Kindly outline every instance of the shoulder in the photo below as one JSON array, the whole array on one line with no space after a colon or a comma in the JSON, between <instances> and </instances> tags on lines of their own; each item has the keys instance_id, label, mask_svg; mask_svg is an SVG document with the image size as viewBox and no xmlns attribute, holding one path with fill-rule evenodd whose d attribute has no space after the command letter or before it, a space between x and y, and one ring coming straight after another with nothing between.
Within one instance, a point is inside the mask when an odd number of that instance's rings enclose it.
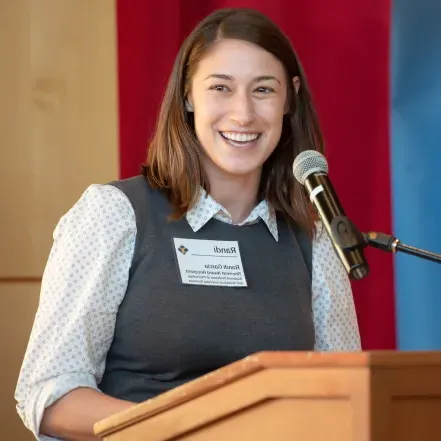
<instances>
[{"instance_id":1,"label":"shoulder","mask_svg":"<svg viewBox=\"0 0 441 441\"><path fill-rule=\"evenodd\" d=\"M312 242L313 247L317 253L319 251L324 251L329 249L329 247L333 248L332 242L321 220L315 222L316 230Z\"/></svg>"},{"instance_id":2,"label":"shoulder","mask_svg":"<svg viewBox=\"0 0 441 441\"><path fill-rule=\"evenodd\" d=\"M317 224L317 231L313 241L312 259L313 275L313 283L317 286L325 286L329 289L333 288L339 292L351 291L349 278L344 266L323 224L319 221Z\"/></svg>"},{"instance_id":3,"label":"shoulder","mask_svg":"<svg viewBox=\"0 0 441 441\"><path fill-rule=\"evenodd\" d=\"M344 268L329 236L322 222L317 220L316 225L316 232L314 237L312 246L313 250L313 261L315 267L320 266L324 269L335 272L335 274L345 273Z\"/></svg>"},{"instance_id":4,"label":"shoulder","mask_svg":"<svg viewBox=\"0 0 441 441\"><path fill-rule=\"evenodd\" d=\"M60 219L54 232L54 237L66 228L81 228L86 226L100 228L103 224L107 225L132 224L135 218L134 212L131 204L126 195L120 189L113 185L107 184L90 184L83 192L77 200L65 214Z\"/></svg>"},{"instance_id":5,"label":"shoulder","mask_svg":"<svg viewBox=\"0 0 441 441\"><path fill-rule=\"evenodd\" d=\"M133 207L136 213L144 213L144 212L148 205L156 205L162 201L162 204L167 199L164 192L159 189L153 187L149 182L147 178L142 175L138 175L130 178L109 182L108 185L116 188L124 194Z\"/></svg>"},{"instance_id":6,"label":"shoulder","mask_svg":"<svg viewBox=\"0 0 441 441\"><path fill-rule=\"evenodd\" d=\"M128 199L124 193L117 186L109 184L93 184L89 185L69 211L68 213L77 210L91 210L95 211L97 215L110 212L121 212L130 211L130 204Z\"/></svg>"},{"instance_id":7,"label":"shoulder","mask_svg":"<svg viewBox=\"0 0 441 441\"><path fill-rule=\"evenodd\" d=\"M146 190L150 189L150 185L145 177L141 175L137 175L129 178L117 180L112 181L105 185L117 188L125 193L133 191Z\"/></svg>"}]
</instances>

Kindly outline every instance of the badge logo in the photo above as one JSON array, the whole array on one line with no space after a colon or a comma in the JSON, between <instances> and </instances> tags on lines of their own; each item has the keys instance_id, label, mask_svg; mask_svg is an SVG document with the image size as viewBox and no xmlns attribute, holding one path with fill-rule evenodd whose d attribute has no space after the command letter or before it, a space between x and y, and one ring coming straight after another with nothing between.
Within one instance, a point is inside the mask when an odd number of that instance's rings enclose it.
<instances>
[{"instance_id":1,"label":"badge logo","mask_svg":"<svg viewBox=\"0 0 441 441\"><path fill-rule=\"evenodd\" d=\"M184 255L189 251L185 246L181 245L178 249L178 251L182 252L180 253Z\"/></svg>"}]
</instances>

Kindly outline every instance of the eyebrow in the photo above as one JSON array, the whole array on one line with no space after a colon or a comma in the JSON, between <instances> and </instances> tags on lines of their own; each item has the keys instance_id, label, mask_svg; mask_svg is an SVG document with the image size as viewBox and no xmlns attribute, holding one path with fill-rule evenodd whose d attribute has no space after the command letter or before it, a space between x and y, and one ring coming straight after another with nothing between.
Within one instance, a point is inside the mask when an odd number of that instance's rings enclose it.
<instances>
[{"instance_id":1,"label":"eyebrow","mask_svg":"<svg viewBox=\"0 0 441 441\"><path fill-rule=\"evenodd\" d=\"M205 80L212 78L223 79L223 80L234 81L234 77L229 75L221 74L212 74L205 78ZM280 85L280 82L276 77L268 75L262 75L264 76L259 76L253 79L253 82L257 82L256 83L264 81L273 80L277 81Z\"/></svg>"}]
</instances>

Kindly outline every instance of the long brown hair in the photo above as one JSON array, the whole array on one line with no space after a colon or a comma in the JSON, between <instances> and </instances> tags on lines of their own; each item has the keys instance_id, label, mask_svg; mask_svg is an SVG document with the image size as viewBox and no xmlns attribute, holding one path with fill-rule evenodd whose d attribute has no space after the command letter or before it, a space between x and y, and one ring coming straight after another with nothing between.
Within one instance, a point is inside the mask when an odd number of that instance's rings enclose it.
<instances>
[{"instance_id":1,"label":"long brown hair","mask_svg":"<svg viewBox=\"0 0 441 441\"><path fill-rule=\"evenodd\" d=\"M304 150L312 149L323 152L323 139L304 73L297 56L288 39L274 23L260 12L250 9L239 8L218 10L201 21L184 42L175 61L162 103L155 132L149 147L146 164L143 168L143 173L153 187L165 190L174 209L173 218L177 219L183 216L191 206L201 185L209 193L210 184L201 164L201 147L195 135L193 114L185 109L185 101L197 64L209 46L216 41L227 38L239 39L256 44L276 57L284 66L288 80L288 112L284 117L281 138L275 150L263 165L259 197L267 201L275 210L296 223L312 236L315 231L313 214L304 189L293 177L292 166L295 157ZM292 80L297 75L300 80L300 89L296 95Z\"/></svg>"}]
</instances>

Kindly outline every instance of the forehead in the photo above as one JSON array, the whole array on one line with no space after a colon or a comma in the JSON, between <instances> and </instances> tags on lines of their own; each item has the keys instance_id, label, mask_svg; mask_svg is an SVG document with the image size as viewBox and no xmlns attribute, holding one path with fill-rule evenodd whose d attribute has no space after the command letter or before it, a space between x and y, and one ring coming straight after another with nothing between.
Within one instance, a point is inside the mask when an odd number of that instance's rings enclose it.
<instances>
[{"instance_id":1,"label":"forehead","mask_svg":"<svg viewBox=\"0 0 441 441\"><path fill-rule=\"evenodd\" d=\"M244 77L270 74L277 77L281 81L283 80L284 70L282 63L270 53L257 45L246 41L235 39L224 39L216 42L210 47L199 62L196 72L196 76L210 75L214 73L230 75L238 79Z\"/></svg>"}]
</instances>

